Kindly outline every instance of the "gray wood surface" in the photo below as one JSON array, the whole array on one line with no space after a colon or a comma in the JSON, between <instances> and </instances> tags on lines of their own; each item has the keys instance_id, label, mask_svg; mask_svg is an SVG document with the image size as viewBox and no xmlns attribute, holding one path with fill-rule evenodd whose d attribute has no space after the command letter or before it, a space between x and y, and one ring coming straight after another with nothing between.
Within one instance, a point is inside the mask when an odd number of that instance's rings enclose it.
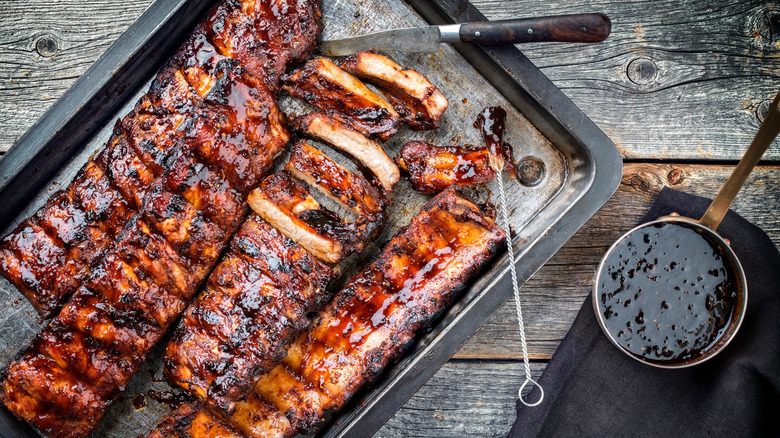
<instances>
[{"instance_id":1,"label":"gray wood surface","mask_svg":"<svg viewBox=\"0 0 780 438\"><path fill-rule=\"evenodd\" d=\"M712 197L733 168L722 160L737 160L756 130L768 102L780 86L780 5L772 1L721 0L693 1L654 0L627 2L616 0L532 1L472 0L491 19L575 12L604 12L613 19L613 33L606 42L596 45L527 44L522 49L618 146L627 161L620 190L522 289L533 374L538 376L567 331L588 292L598 259L615 238L638 223L663 185ZM129 25L152 0L102 0L85 3L78 0L10 0L0 4L0 152L5 151ZM520 349L511 303L505 304L434 378L377 434L383 437L422 436L504 436L514 420L514 399L522 378ZM780 245L780 215L776 214L780 196L780 144L776 142L732 208L761 227Z\"/></svg>"}]
</instances>

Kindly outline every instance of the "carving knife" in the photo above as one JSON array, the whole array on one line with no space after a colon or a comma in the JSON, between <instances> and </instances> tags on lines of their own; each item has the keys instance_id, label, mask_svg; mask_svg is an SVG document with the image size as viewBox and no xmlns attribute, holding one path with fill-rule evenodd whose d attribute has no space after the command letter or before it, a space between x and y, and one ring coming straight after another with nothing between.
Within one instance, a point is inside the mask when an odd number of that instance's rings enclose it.
<instances>
[{"instance_id":1,"label":"carving knife","mask_svg":"<svg viewBox=\"0 0 780 438\"><path fill-rule=\"evenodd\" d=\"M342 56L369 50L415 52L437 52L441 43L461 42L479 44L512 44L532 42L575 42L590 43L602 41L608 37L611 29L611 23L608 17L599 13L585 13L544 17L515 19L396 29L383 31L339 40L323 41L320 46L321 53L328 56Z\"/></svg>"}]
</instances>

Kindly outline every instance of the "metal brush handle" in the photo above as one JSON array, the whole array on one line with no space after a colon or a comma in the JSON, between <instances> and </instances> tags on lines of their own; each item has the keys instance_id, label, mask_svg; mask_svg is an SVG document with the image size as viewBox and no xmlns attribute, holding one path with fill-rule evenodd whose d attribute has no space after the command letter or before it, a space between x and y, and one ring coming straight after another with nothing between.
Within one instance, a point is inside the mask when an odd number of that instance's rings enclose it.
<instances>
[{"instance_id":1,"label":"metal brush handle","mask_svg":"<svg viewBox=\"0 0 780 438\"><path fill-rule=\"evenodd\" d=\"M519 399L525 406L532 407L539 405L544 400L544 391L537 381L532 378L527 350L527 346L519 292L519 285L517 277L515 260L511 236L511 230L508 218L508 211L506 203L506 197L503 182L503 177L504 159L492 153L489 153L489 162L491 167L497 174L497 180L499 188L500 198L500 210L503 227L507 234L506 244L508 253L515 305L518 322L525 373L525 380L518 392ZM540 398L534 402L529 402L524 399L523 392L529 385L537 387L540 392Z\"/></svg>"}]
</instances>

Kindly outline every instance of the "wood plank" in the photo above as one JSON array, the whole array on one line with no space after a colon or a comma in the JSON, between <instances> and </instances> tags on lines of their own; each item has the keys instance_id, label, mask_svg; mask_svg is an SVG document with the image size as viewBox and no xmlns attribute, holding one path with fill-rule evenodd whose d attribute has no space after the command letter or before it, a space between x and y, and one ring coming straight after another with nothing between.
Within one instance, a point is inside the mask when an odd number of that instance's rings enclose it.
<instances>
[{"instance_id":1,"label":"wood plank","mask_svg":"<svg viewBox=\"0 0 780 438\"><path fill-rule=\"evenodd\" d=\"M518 390L524 378L524 373L521 362L495 362L457 361L448 363L379 430L375 436L379 438L402 437L501 437L506 436L516 417L515 404ZM541 374L543 363L531 363L532 376L537 379Z\"/></svg>"},{"instance_id":2,"label":"wood plank","mask_svg":"<svg viewBox=\"0 0 780 438\"><path fill-rule=\"evenodd\" d=\"M612 19L612 35L604 42L596 45L539 43L520 46L524 53L616 143L625 157L720 159L739 159L759 125L759 117L777 92L780 81L780 4L770 0L735 0L701 1L651 0L636 1L606 0L595 2L557 0L542 2L531 0L474 0L473 4L492 20L498 19L584 12L603 12ZM765 158L780 159L780 142L776 142Z\"/></svg>"},{"instance_id":3,"label":"wood plank","mask_svg":"<svg viewBox=\"0 0 780 438\"><path fill-rule=\"evenodd\" d=\"M617 192L553 258L532 277L521 290L529 353L531 359L548 360L564 337L586 297L591 291L591 281L598 263L608 247L621 235L637 224L645 214L662 187L667 186L693 194L713 197L734 168L730 166L663 164L626 164L621 185ZM776 245L780 248L780 220L776 206L780 204L780 166L762 166L757 169L741 192L732 209L765 230ZM518 360L522 358L514 310L514 303L510 301L500 308L460 350L455 357L461 359L511 359Z\"/></svg>"},{"instance_id":4,"label":"wood plank","mask_svg":"<svg viewBox=\"0 0 780 438\"><path fill-rule=\"evenodd\" d=\"M615 141L625 157L738 159L757 128L760 114L776 91L780 72L780 8L770 0L725 0L702 2L604 0L598 3L553 1L542 4L531 0L477 0L473 3L491 19L600 10L613 19L613 33L606 42L594 45L537 43L524 45L523 50L566 94ZM55 3L38 0L21 0L3 3L0 26L0 152L5 151L140 14L152 0L99 0L87 7L77 0L66 0ZM780 148L772 147L766 157L780 160Z\"/></svg>"},{"instance_id":5,"label":"wood plank","mask_svg":"<svg viewBox=\"0 0 780 438\"><path fill-rule=\"evenodd\" d=\"M88 2L73 0L50 2L39 0L19 0L4 3L0 7L0 152L6 151L130 25L154 0L99 0Z\"/></svg>"}]
</instances>

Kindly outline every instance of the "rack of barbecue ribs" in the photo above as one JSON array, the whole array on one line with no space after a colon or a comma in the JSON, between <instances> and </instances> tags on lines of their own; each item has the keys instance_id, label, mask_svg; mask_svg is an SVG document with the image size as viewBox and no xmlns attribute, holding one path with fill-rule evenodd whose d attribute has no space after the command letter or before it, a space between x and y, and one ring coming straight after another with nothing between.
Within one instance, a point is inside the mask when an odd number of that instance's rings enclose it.
<instances>
[{"instance_id":1,"label":"rack of barbecue ribs","mask_svg":"<svg viewBox=\"0 0 780 438\"><path fill-rule=\"evenodd\" d=\"M274 91L279 89L281 75L289 66L306 59L315 46L320 27L318 1L258 0L239 7L236 2L226 1L214 7L166 67L160 73L132 111L119 122L105 148L84 166L67 188L58 192L40 209L0 242L0 271L24 294L43 317L53 317L101 259L112 242L136 212L153 182L166 172L184 135L190 131L188 124L195 120L207 120L208 106L199 105L206 91L218 86L220 76L212 71L223 58L234 58L248 72ZM242 158L234 147L214 152L247 179L241 180L254 187L261 172L252 163L267 167L265 156ZM234 166L230 161L247 159L246 167Z\"/></svg>"},{"instance_id":2,"label":"rack of barbecue ribs","mask_svg":"<svg viewBox=\"0 0 780 438\"><path fill-rule=\"evenodd\" d=\"M346 58L341 65L342 69L358 78L374 85L380 89L402 118L405 123L415 130L431 130L439 127L442 115L448 106L448 101L442 93L425 77L417 71L410 69L405 69L388 57L369 51L355 54Z\"/></svg>"},{"instance_id":3,"label":"rack of barbecue ribs","mask_svg":"<svg viewBox=\"0 0 780 438\"><path fill-rule=\"evenodd\" d=\"M278 90L278 78L293 63L304 59L315 45L319 27L319 3L298 1L281 8L278 0L239 4L227 1L214 7L160 74L131 114L120 121L107 147L83 168L68 188L51 199L41 210L3 241L0 266L10 279L23 278L23 291L48 315L69 294L56 287L62 281L75 291L60 312L2 374L0 398L11 412L50 437L82 437L97 425L109 405L121 395L129 378L137 371L151 349L188 304L246 213L245 199L250 188L266 173L289 139L272 90Z\"/></svg>"},{"instance_id":4,"label":"rack of barbecue ribs","mask_svg":"<svg viewBox=\"0 0 780 438\"><path fill-rule=\"evenodd\" d=\"M482 269L504 242L505 233L476 206L450 188L433 198L411 222L391 239L377 258L350 281L315 318L313 326L293 343L281 363L261 377L248 399L237 404L232 416L224 417L216 411L202 405L185 404L164 420L150 436L203 437L281 437L315 429L326 412L340 409L354 393L371 382L412 343L416 334L432 324L469 280ZM220 436L211 430L229 431Z\"/></svg>"},{"instance_id":5,"label":"rack of barbecue ribs","mask_svg":"<svg viewBox=\"0 0 780 438\"><path fill-rule=\"evenodd\" d=\"M352 127L347 119L317 112L292 119L292 125L303 136L326 142L355 159L363 175L350 172L304 139L293 146L289 161L283 170L266 178L247 198L256 215L246 222L235 238L230 251L209 278L207 289L186 312L166 352L165 373L170 382L187 390L217 411L231 413L240 401L246 399L257 381L284 357L286 347L308 324L307 313L318 311L330 295L324 291L333 271L319 260L335 265L350 254L359 252L376 237L386 221L385 209L389 201L390 192L398 180L399 170L380 146ZM311 186L357 217L350 223L318 203L309 191ZM210 414L198 418L211 420L220 416Z\"/></svg>"}]
</instances>

